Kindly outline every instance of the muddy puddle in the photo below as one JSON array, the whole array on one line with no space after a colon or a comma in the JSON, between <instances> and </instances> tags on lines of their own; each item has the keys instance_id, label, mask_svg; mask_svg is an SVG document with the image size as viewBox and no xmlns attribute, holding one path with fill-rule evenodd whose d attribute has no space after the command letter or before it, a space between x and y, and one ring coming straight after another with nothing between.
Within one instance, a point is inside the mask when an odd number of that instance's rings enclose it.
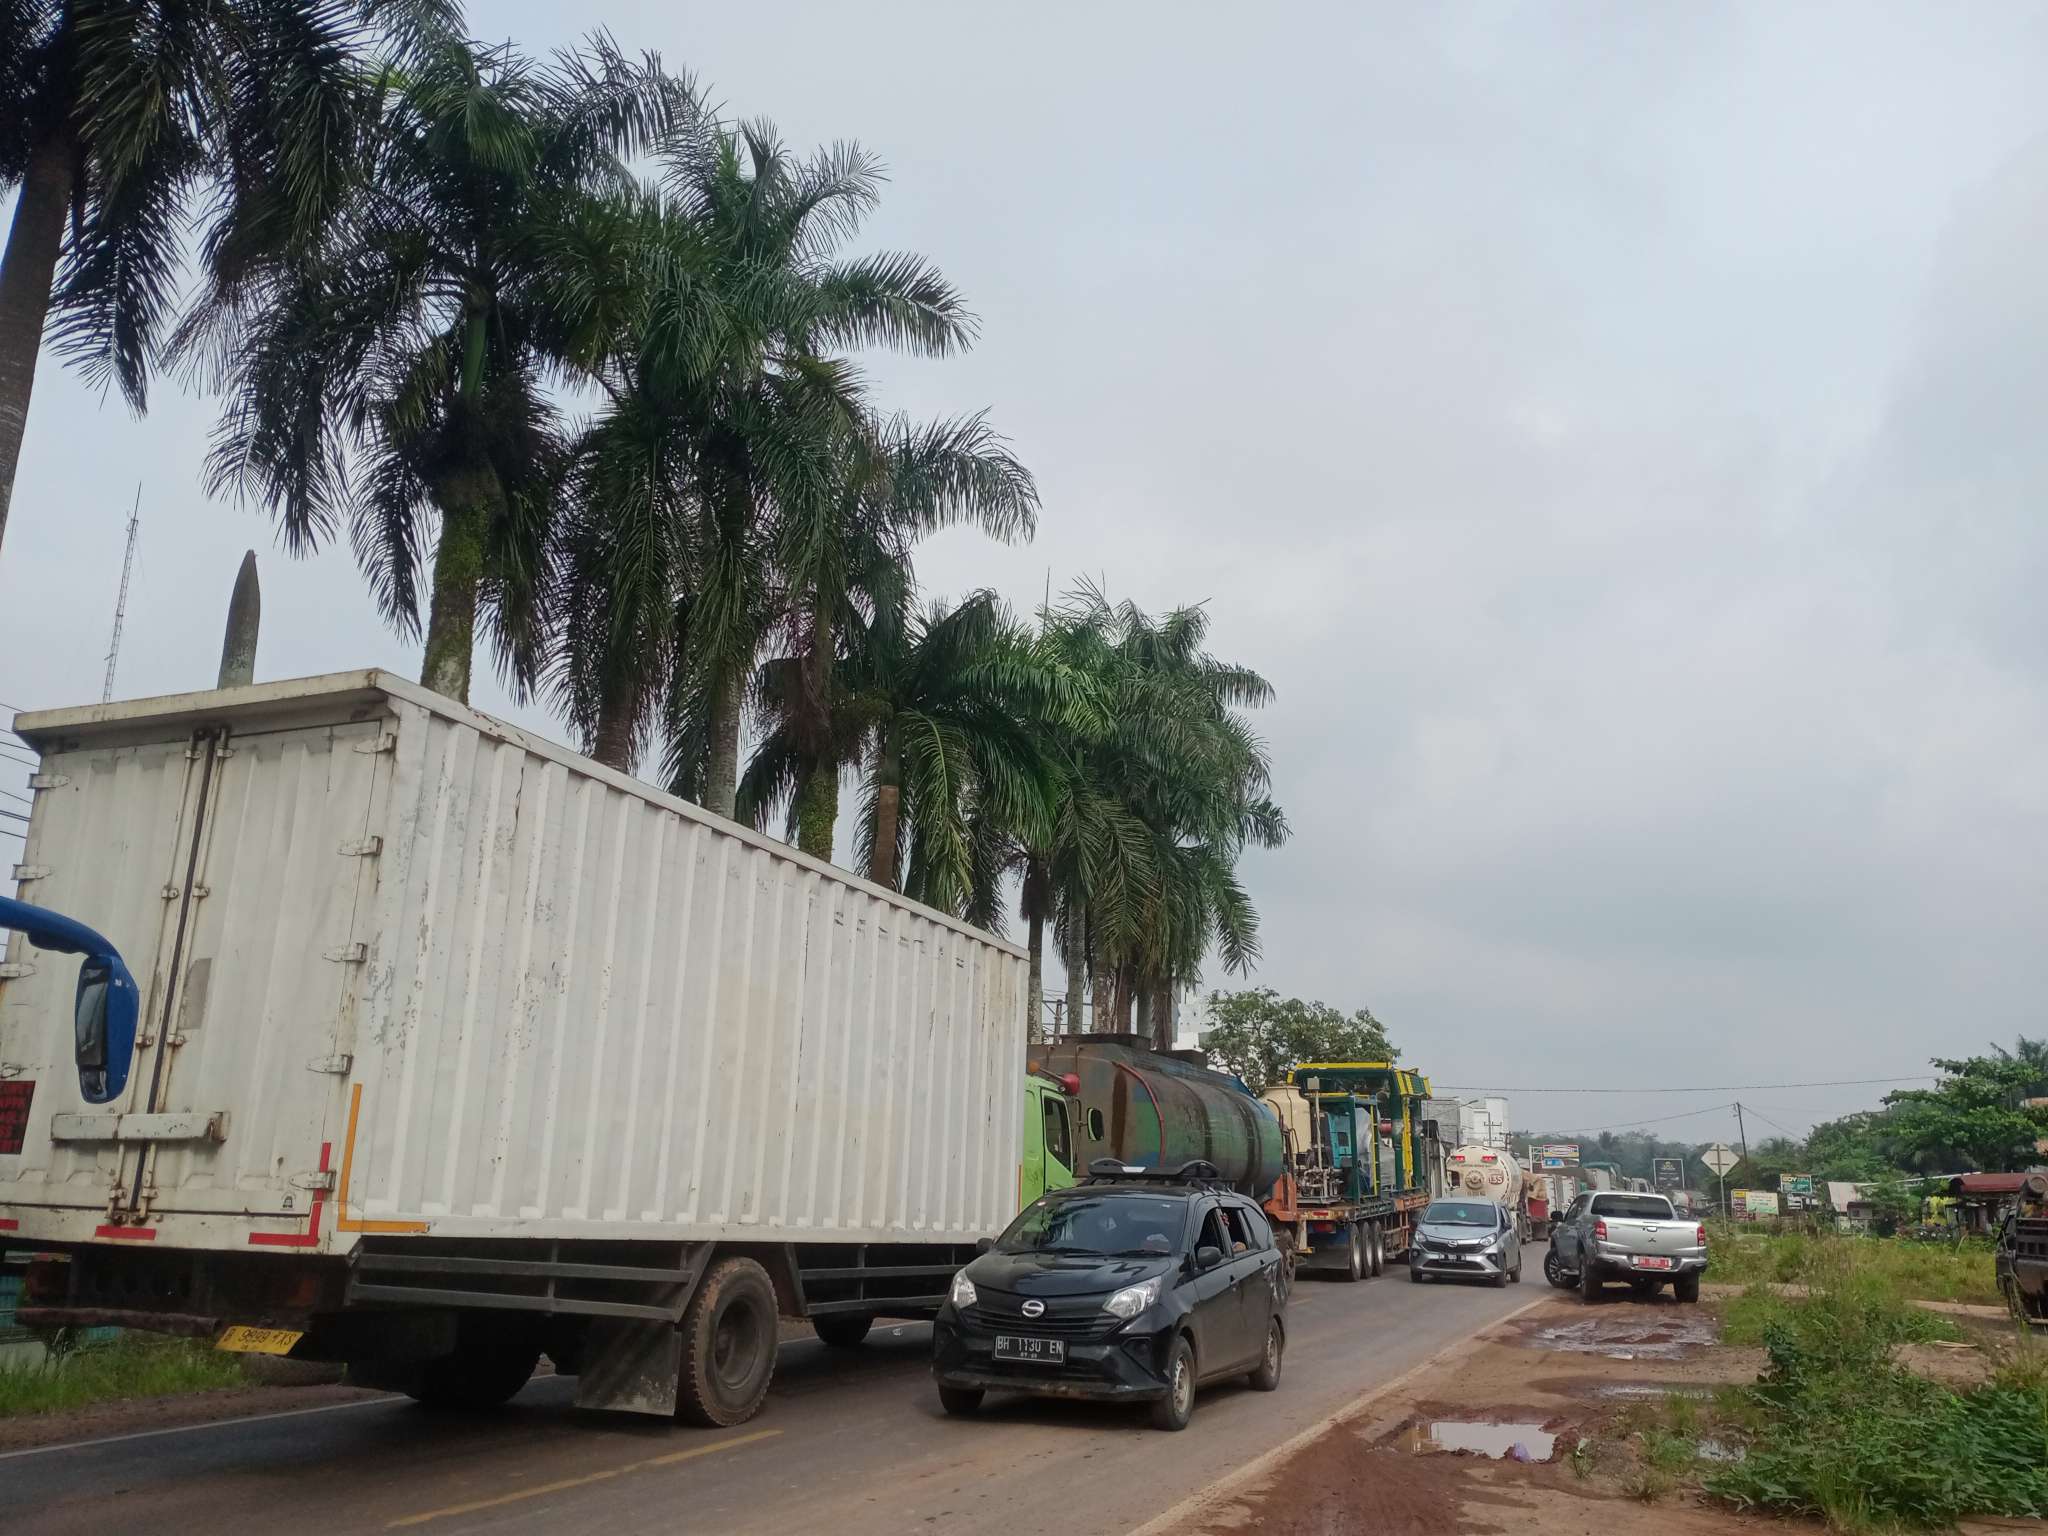
<instances>
[{"instance_id":1,"label":"muddy puddle","mask_svg":"<svg viewBox=\"0 0 2048 1536\"><path fill-rule=\"evenodd\" d=\"M1507 1423L1448 1420L1416 1420L1396 1432L1390 1444L1412 1454L1466 1454L1520 1462L1547 1462L1555 1450L1556 1435L1535 1423Z\"/></svg>"},{"instance_id":2,"label":"muddy puddle","mask_svg":"<svg viewBox=\"0 0 2048 1536\"><path fill-rule=\"evenodd\" d=\"M1676 1360L1688 1351L1708 1347L1715 1339L1714 1325L1710 1319L1694 1315L1679 1317L1583 1317L1538 1327L1526 1335L1523 1341L1537 1348L1580 1354L1599 1355L1615 1359Z\"/></svg>"},{"instance_id":3,"label":"muddy puddle","mask_svg":"<svg viewBox=\"0 0 2048 1536\"><path fill-rule=\"evenodd\" d=\"M1627 1401L1657 1401L1672 1397L1681 1397L1703 1400L1713 1397L1712 1389L1708 1388L1654 1383L1606 1383L1592 1387L1593 1395L1601 1399Z\"/></svg>"}]
</instances>

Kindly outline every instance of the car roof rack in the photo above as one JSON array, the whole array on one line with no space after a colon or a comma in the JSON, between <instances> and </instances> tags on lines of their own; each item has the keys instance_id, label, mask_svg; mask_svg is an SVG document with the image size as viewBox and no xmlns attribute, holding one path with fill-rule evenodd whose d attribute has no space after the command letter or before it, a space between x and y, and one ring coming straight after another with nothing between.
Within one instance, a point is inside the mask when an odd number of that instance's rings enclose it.
<instances>
[{"instance_id":1,"label":"car roof rack","mask_svg":"<svg viewBox=\"0 0 2048 1536\"><path fill-rule=\"evenodd\" d=\"M1224 1181L1220 1171L1211 1161L1192 1160L1173 1168L1167 1168L1130 1164L1115 1158L1100 1158L1089 1163L1084 1184L1130 1183L1177 1184L1196 1186L1221 1185Z\"/></svg>"}]
</instances>

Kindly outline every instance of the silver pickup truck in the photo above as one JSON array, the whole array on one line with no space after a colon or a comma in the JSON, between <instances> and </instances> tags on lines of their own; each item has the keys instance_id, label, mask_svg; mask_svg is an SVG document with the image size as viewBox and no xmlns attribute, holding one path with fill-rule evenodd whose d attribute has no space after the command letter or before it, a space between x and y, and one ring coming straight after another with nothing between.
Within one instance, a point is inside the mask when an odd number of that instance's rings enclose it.
<instances>
[{"instance_id":1,"label":"silver pickup truck","mask_svg":"<svg viewBox=\"0 0 2048 1536\"><path fill-rule=\"evenodd\" d=\"M1579 1288L1587 1300L1595 1300L1607 1279L1626 1280L1638 1294L1649 1295L1668 1282L1677 1301L1690 1303L1698 1301L1700 1280L1708 1260L1705 1227L1692 1219L1679 1217L1669 1200L1661 1195L1604 1191L1582 1193L1555 1223L1544 1265L1545 1277L1557 1288Z\"/></svg>"}]
</instances>

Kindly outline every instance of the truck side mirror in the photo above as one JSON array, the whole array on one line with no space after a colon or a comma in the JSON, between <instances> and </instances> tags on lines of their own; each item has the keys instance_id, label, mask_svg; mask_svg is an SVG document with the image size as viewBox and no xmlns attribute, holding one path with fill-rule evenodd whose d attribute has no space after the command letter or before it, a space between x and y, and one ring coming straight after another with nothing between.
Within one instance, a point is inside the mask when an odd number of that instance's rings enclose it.
<instances>
[{"instance_id":1,"label":"truck side mirror","mask_svg":"<svg viewBox=\"0 0 2048 1536\"><path fill-rule=\"evenodd\" d=\"M109 953L89 954L80 966L74 1006L75 1059L82 1097L89 1103L102 1104L118 1098L125 1090L135 1047L138 1006L137 990L119 956Z\"/></svg>"}]
</instances>

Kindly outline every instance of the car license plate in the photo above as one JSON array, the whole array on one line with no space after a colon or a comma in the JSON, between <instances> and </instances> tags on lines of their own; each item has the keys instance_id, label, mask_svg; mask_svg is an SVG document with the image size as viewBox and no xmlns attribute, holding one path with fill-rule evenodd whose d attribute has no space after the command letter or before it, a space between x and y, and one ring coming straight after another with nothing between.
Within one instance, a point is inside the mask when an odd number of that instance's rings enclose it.
<instances>
[{"instance_id":1,"label":"car license plate","mask_svg":"<svg viewBox=\"0 0 2048 1536\"><path fill-rule=\"evenodd\" d=\"M1033 1364L1059 1365L1064 1363L1065 1345L1063 1340L999 1335L995 1339L994 1358Z\"/></svg>"},{"instance_id":2,"label":"car license plate","mask_svg":"<svg viewBox=\"0 0 2048 1536\"><path fill-rule=\"evenodd\" d=\"M1657 1256L1639 1256L1635 1261L1638 1267L1650 1269L1663 1270L1672 1268L1672 1261L1669 1257Z\"/></svg>"},{"instance_id":3,"label":"car license plate","mask_svg":"<svg viewBox=\"0 0 2048 1536\"><path fill-rule=\"evenodd\" d=\"M216 1341L216 1349L232 1352L265 1354L280 1356L287 1355L303 1336L302 1331L241 1326L233 1326L226 1329Z\"/></svg>"}]
</instances>

